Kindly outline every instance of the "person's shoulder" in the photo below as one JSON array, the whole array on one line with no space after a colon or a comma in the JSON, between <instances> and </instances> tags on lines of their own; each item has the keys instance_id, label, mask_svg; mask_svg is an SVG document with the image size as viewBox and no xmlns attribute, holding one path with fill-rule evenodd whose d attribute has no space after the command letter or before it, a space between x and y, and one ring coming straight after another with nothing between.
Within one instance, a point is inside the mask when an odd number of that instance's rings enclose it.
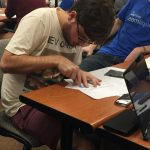
<instances>
[{"instance_id":1,"label":"person's shoulder","mask_svg":"<svg viewBox=\"0 0 150 150\"><path fill-rule=\"evenodd\" d=\"M43 8L38 8L32 11L32 12L37 13L45 13L51 10L51 8L47 7L41 7Z\"/></svg>"},{"instance_id":2,"label":"person's shoulder","mask_svg":"<svg viewBox=\"0 0 150 150\"><path fill-rule=\"evenodd\" d=\"M26 15L28 17L32 17L30 16L34 17L37 17L49 15L50 11L51 13L51 8L47 7L42 7L44 8L39 8L34 10Z\"/></svg>"},{"instance_id":3,"label":"person's shoulder","mask_svg":"<svg viewBox=\"0 0 150 150\"><path fill-rule=\"evenodd\" d=\"M44 24L49 24L47 23L51 21L50 20L54 15L55 13L56 15L56 8L50 8L46 7L48 8L39 8L35 10L34 10L22 18L22 22L23 20L27 22L29 21L34 23L35 22L39 23L40 22Z\"/></svg>"}]
</instances>

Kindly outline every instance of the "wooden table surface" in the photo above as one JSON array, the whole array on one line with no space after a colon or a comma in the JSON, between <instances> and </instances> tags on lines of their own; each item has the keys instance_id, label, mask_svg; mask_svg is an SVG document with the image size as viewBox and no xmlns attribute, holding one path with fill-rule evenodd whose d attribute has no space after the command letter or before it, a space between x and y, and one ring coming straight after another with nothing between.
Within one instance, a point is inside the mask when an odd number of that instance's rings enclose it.
<instances>
[{"instance_id":1,"label":"wooden table surface","mask_svg":"<svg viewBox=\"0 0 150 150\"><path fill-rule=\"evenodd\" d=\"M73 120L78 121L81 123L84 123L93 127L94 128L96 128L102 124L107 120L116 115L125 109L124 107L116 106L113 102L119 97L109 97L97 100L95 100L86 95L79 91L78 90L68 89L61 85L57 84L50 86L33 91L24 94L19 97L21 101L30 105L34 105L35 107L39 108L46 109L50 109L50 110L58 113ZM120 64L119 66L123 68L128 65Z\"/></svg>"},{"instance_id":2,"label":"wooden table surface","mask_svg":"<svg viewBox=\"0 0 150 150\"><path fill-rule=\"evenodd\" d=\"M121 112L125 110L125 108L114 104L115 100L119 97L109 97L97 100L95 100L88 96L77 90L69 89L65 88L64 85L58 84L42 88L37 90L22 94L20 97L21 102L25 103L34 107L44 112L64 120L64 132L62 133L61 144L61 150L71 150L72 148L72 142L71 138L73 133L73 129L72 125L82 128L82 126L84 130L88 129L92 130L97 128L103 124L106 121L115 116ZM124 68L128 67L128 63L124 63L117 65L117 67Z\"/></svg>"},{"instance_id":3,"label":"wooden table surface","mask_svg":"<svg viewBox=\"0 0 150 150\"><path fill-rule=\"evenodd\" d=\"M116 97L111 97L98 100L95 100L77 90L68 89L56 84L56 85L49 86L44 88L27 93L25 93L20 97L21 101L27 103L27 104L37 106L39 104L51 109L51 111L57 111L65 115L70 118L75 119L86 124L88 124L95 128L102 124L111 117L119 113L124 110L124 109L125 108L114 105L114 101L118 98Z\"/></svg>"}]
</instances>

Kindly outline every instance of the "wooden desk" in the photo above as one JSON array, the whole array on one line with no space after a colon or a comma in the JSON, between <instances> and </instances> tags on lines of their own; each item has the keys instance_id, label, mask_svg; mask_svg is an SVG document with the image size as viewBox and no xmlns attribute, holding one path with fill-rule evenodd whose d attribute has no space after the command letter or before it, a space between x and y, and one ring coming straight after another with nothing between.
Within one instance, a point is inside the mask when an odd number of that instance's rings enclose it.
<instances>
[{"instance_id":1,"label":"wooden desk","mask_svg":"<svg viewBox=\"0 0 150 150\"><path fill-rule=\"evenodd\" d=\"M117 143L118 144L122 145L124 149L129 150L146 150L150 149L150 142L148 141L144 141L142 138L142 134L140 130L137 131L133 134L127 137L118 135L119 134L116 134L104 129L101 125L97 130L96 128L96 133L98 133L100 137L103 137L105 141L106 138L106 142L108 138L110 140Z\"/></svg>"},{"instance_id":2,"label":"wooden desk","mask_svg":"<svg viewBox=\"0 0 150 150\"><path fill-rule=\"evenodd\" d=\"M94 100L86 95L77 90L68 89L63 86L59 85L55 85L49 86L44 88L27 93L26 93L19 97L21 101L30 105L34 105L36 107L40 109L42 107L41 106L46 108L53 112L58 113L62 116L67 117L73 121L76 120L80 123L86 124L86 126L89 125L89 127L97 128L100 124L102 124L110 117L117 114L123 110L125 110L121 107L114 105L114 101L118 98L116 97L112 97L99 100Z\"/></svg>"},{"instance_id":3,"label":"wooden desk","mask_svg":"<svg viewBox=\"0 0 150 150\"><path fill-rule=\"evenodd\" d=\"M0 8L0 18L0 22L4 22L8 20L9 19L5 16L1 16L2 15L6 13L4 13L5 9L6 8Z\"/></svg>"},{"instance_id":4,"label":"wooden desk","mask_svg":"<svg viewBox=\"0 0 150 150\"><path fill-rule=\"evenodd\" d=\"M141 131L139 130L134 133L131 135L127 137L116 134L105 129L101 126L99 126L96 130L95 132L101 137L105 138L104 140L108 141L106 140L109 139L109 140L117 143L118 145L118 143L123 146L121 147L124 148L126 150L146 150L150 149L150 141L144 141L142 135ZM146 58L149 57L150 57L150 55L147 55Z\"/></svg>"},{"instance_id":5,"label":"wooden desk","mask_svg":"<svg viewBox=\"0 0 150 150\"><path fill-rule=\"evenodd\" d=\"M71 138L63 137L64 141L65 140L71 139L72 133L72 128L69 127L74 126L82 128L83 128L90 132L95 128L102 124L111 117L118 114L120 112L124 110L124 108L122 107L116 106L115 107L114 102L117 98L118 97L113 97L105 99L98 100L94 100L77 90L73 90L64 88L64 86L58 85L53 85L44 88L27 93L26 93L19 97L21 101L29 105L33 106L42 111L49 114L64 120L65 125L64 126L65 130L64 131L66 137L67 133L71 135L69 137ZM65 145L64 150L70 150L72 149L70 147L67 149ZM68 145L69 142L65 143Z\"/></svg>"},{"instance_id":6,"label":"wooden desk","mask_svg":"<svg viewBox=\"0 0 150 150\"><path fill-rule=\"evenodd\" d=\"M64 88L64 85L60 85L56 84L58 85L54 85L39 89L28 93L25 93L19 97L22 102L37 108L38 109L50 115L52 115L63 120L64 124L63 123L62 144L62 149L69 150L73 149L72 148L72 135L74 126L77 127L84 128L87 132L91 132L99 126L103 124L105 121L123 111L125 108L114 105L114 101L119 97L111 97L98 100L94 100L88 96L77 90L75 90ZM123 65L122 63L121 67L125 67Z\"/></svg>"},{"instance_id":7,"label":"wooden desk","mask_svg":"<svg viewBox=\"0 0 150 150\"><path fill-rule=\"evenodd\" d=\"M91 98L77 90L67 89L66 87L65 89L63 85L53 85L27 93L25 93L19 97L22 102L32 106L44 112L54 116L63 120L64 123L62 137L62 150L71 150L72 148L71 142L72 137L73 129L74 126L82 128L88 132L91 132L96 128L101 125L107 120L121 112L126 108L114 105L114 101L119 97L111 97L98 100L95 100ZM120 64L119 67L120 65L123 69L126 65L124 64ZM71 140L68 142L69 138Z\"/></svg>"}]
</instances>

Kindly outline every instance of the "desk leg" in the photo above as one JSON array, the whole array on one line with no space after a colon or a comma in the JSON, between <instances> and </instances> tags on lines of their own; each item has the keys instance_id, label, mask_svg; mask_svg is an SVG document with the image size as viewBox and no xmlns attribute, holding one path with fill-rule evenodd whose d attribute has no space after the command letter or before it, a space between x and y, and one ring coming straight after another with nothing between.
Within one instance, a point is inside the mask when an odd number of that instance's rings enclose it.
<instances>
[{"instance_id":1,"label":"desk leg","mask_svg":"<svg viewBox=\"0 0 150 150\"><path fill-rule=\"evenodd\" d=\"M73 132L73 128L71 124L67 122L64 121L62 126L62 130L61 145L61 150L72 150L72 144Z\"/></svg>"}]
</instances>

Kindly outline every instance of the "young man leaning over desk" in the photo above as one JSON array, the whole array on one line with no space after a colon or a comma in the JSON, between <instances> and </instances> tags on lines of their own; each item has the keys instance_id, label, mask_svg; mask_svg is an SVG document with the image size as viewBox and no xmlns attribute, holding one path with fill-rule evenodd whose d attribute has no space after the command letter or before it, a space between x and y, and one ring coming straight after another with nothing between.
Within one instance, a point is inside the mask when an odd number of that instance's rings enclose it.
<instances>
[{"instance_id":1,"label":"young man leaning over desk","mask_svg":"<svg viewBox=\"0 0 150 150\"><path fill-rule=\"evenodd\" d=\"M150 35L149 37L150 31L150 1L148 0L129 0L119 13L117 18L116 19L110 35L115 35L113 39L98 49L98 52L94 55L88 57L83 60L80 66L81 69L88 71L90 71L110 66L120 63L124 61L128 61L135 58L138 53L143 53L145 54L150 53L149 44L150 46Z\"/></svg>"},{"instance_id":2,"label":"young man leaning over desk","mask_svg":"<svg viewBox=\"0 0 150 150\"><path fill-rule=\"evenodd\" d=\"M86 43L94 42L99 44L105 40L109 33L112 27L114 19L113 12L113 6L110 0L79 0L69 12L66 12L60 8L41 8L33 11L24 17L21 21L14 35L7 46L1 60L1 67L4 72L2 87L2 105L4 106L6 114L9 116L14 125L31 135L43 144L47 145L51 148L55 148L61 133L61 124L57 119L45 114L30 106L25 105L19 101L19 96L27 89L33 90L45 86L49 84L49 76L52 76L56 73L61 74L73 80L77 84L82 84L87 88L89 80L94 86L99 85L100 80L89 73L79 69L78 64L80 64L82 56L81 46ZM91 150L90 145L81 150Z\"/></svg>"}]
</instances>

